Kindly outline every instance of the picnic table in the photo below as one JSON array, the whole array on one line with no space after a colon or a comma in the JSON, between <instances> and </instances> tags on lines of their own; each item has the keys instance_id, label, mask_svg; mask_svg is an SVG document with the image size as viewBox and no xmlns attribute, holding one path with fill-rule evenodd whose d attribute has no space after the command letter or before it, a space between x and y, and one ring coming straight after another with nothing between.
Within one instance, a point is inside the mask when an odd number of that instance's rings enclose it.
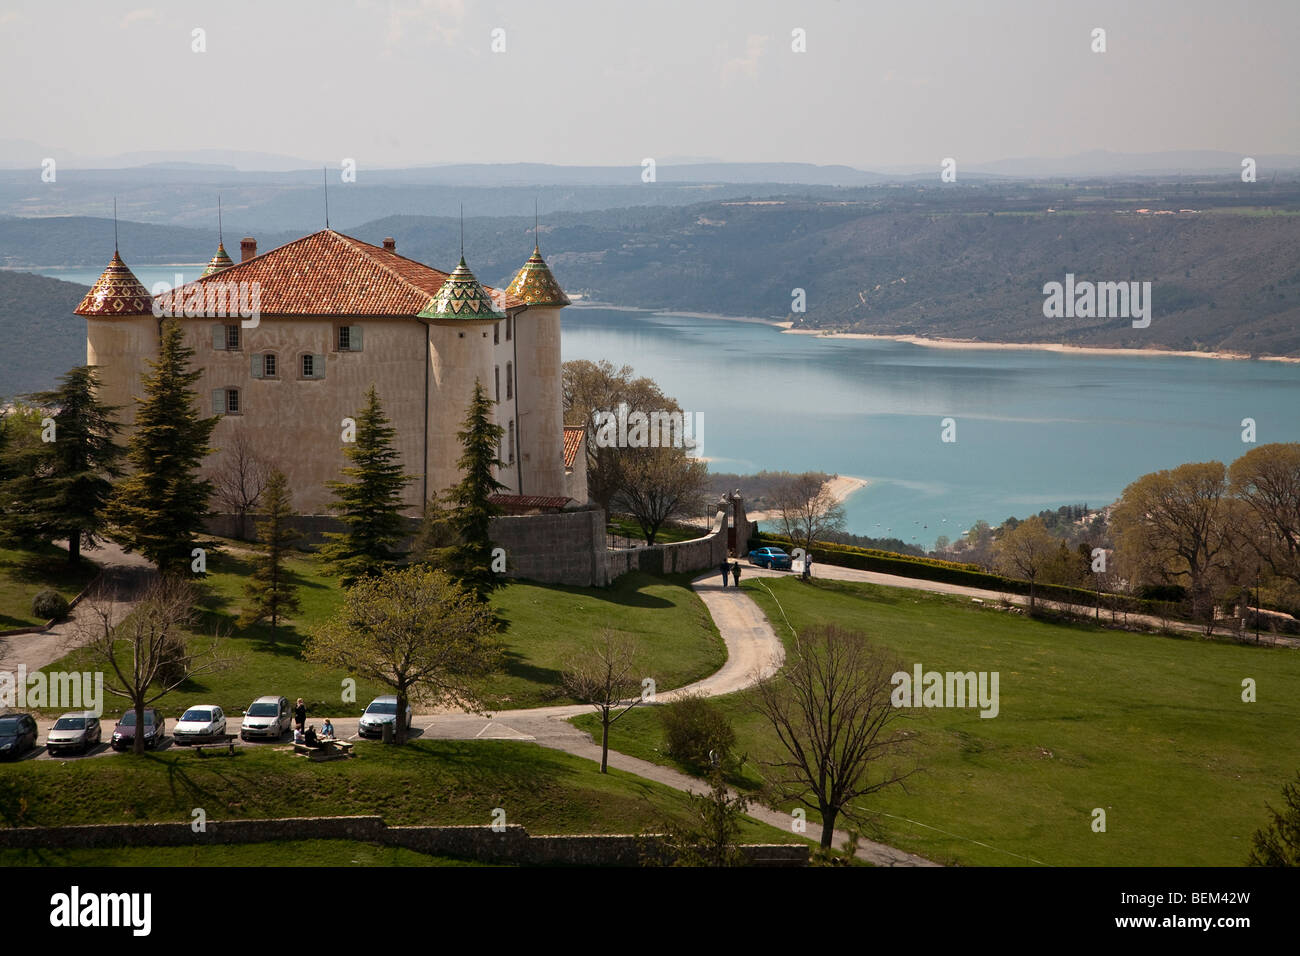
<instances>
[{"instance_id":1,"label":"picnic table","mask_svg":"<svg viewBox=\"0 0 1300 956\"><path fill-rule=\"evenodd\" d=\"M322 740L318 738L316 746L310 746L304 743L294 743L294 750L295 754L307 757L312 760L317 761L336 759L342 759L354 756L352 743L344 740Z\"/></svg>"}]
</instances>

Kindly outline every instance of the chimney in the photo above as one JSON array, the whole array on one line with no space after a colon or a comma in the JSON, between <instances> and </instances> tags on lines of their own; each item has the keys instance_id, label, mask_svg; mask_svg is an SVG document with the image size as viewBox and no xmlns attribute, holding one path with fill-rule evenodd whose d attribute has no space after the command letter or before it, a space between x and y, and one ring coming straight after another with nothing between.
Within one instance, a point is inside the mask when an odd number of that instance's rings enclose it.
<instances>
[{"instance_id":1,"label":"chimney","mask_svg":"<svg viewBox=\"0 0 1300 956\"><path fill-rule=\"evenodd\" d=\"M257 242L255 238L251 237L246 237L241 240L240 246L241 250L241 262L247 261L257 255Z\"/></svg>"},{"instance_id":2,"label":"chimney","mask_svg":"<svg viewBox=\"0 0 1300 956\"><path fill-rule=\"evenodd\" d=\"M396 246L395 239L392 237L385 237L383 240L383 247L385 251L395 252Z\"/></svg>"}]
</instances>

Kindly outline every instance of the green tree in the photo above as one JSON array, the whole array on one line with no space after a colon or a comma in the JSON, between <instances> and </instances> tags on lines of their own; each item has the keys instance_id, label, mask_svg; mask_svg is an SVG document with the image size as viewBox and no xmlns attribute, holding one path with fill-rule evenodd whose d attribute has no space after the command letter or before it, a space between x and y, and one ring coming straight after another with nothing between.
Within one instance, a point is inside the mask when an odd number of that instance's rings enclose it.
<instances>
[{"instance_id":1,"label":"green tree","mask_svg":"<svg viewBox=\"0 0 1300 956\"><path fill-rule=\"evenodd\" d=\"M327 483L337 499L331 508L337 512L346 530L327 534L329 541L320 551L326 565L338 574L346 587L365 576L379 573L402 557L398 545L406 534L401 513L401 490L413 479L402 471L399 454L393 446L395 431L384 413L373 383L366 393L366 403L355 419L355 441L345 444L344 453L350 464L340 470L348 481L331 481Z\"/></svg>"},{"instance_id":2,"label":"green tree","mask_svg":"<svg viewBox=\"0 0 1300 956\"><path fill-rule=\"evenodd\" d=\"M445 521L454 538L453 543L437 552L435 563L473 591L480 601L486 601L489 594L504 583L492 569L491 519L501 511L491 503L490 497L506 488L495 477L494 469L501 466L498 456L503 429L491 420L493 402L478 380L461 430L457 434L464 451L457 463L462 479L444 493L442 510L426 517L426 529L432 522Z\"/></svg>"},{"instance_id":3,"label":"green tree","mask_svg":"<svg viewBox=\"0 0 1300 956\"><path fill-rule=\"evenodd\" d=\"M261 545L254 571L244 589L251 602L238 619L239 626L248 626L264 619L269 620L273 643L280 620L300 609L296 585L285 563L294 543L302 535L288 524L293 515L291 495L284 474L277 469L271 473L263 494L263 518L256 526Z\"/></svg>"},{"instance_id":4,"label":"green tree","mask_svg":"<svg viewBox=\"0 0 1300 956\"><path fill-rule=\"evenodd\" d=\"M709 774L709 790L704 793L687 793L688 823L684 825L668 819L660 825L661 836L655 841L650 841L643 858L649 864L662 863L682 867L724 867L745 866L746 862L740 841L749 801L742 794L731 792L726 785L720 768L713 768Z\"/></svg>"},{"instance_id":5,"label":"green tree","mask_svg":"<svg viewBox=\"0 0 1300 956\"><path fill-rule=\"evenodd\" d=\"M1253 866L1268 866L1291 867L1300 866L1300 771L1295 781L1283 786L1284 809L1281 813L1268 806L1272 820L1269 825L1256 831L1253 836L1249 864Z\"/></svg>"},{"instance_id":6,"label":"green tree","mask_svg":"<svg viewBox=\"0 0 1300 956\"><path fill-rule=\"evenodd\" d=\"M162 325L158 360L148 362L151 370L143 376L144 397L137 400L135 423L128 444L127 458L132 470L126 479L119 484L105 517L115 526L111 534L127 551L138 551L164 573L182 573L188 569L196 539L203 530L212 485L198 475L199 466L211 450L209 440L218 418L200 418L192 387L202 374L188 366L195 351L184 345L181 327L173 320Z\"/></svg>"},{"instance_id":7,"label":"green tree","mask_svg":"<svg viewBox=\"0 0 1300 956\"><path fill-rule=\"evenodd\" d=\"M125 450L113 440L122 427L112 418L116 408L101 404L94 393L98 384L94 367L81 365L65 374L56 390L27 395L25 399L50 413L49 441L16 443L6 469L11 475L0 490L10 532L26 540L67 539L70 563L80 561L82 545L93 546L104 527L104 513L113 493L113 480L121 475L119 464Z\"/></svg>"},{"instance_id":8,"label":"green tree","mask_svg":"<svg viewBox=\"0 0 1300 956\"><path fill-rule=\"evenodd\" d=\"M416 565L362 578L347 590L344 603L326 623L310 635L303 650L305 660L345 669L349 674L378 681L393 689L398 699L398 716L404 714L408 701L480 711L484 707L477 681L500 666L501 652L495 637L496 625L490 608L441 570ZM407 727L398 719L396 743L405 743Z\"/></svg>"},{"instance_id":9,"label":"green tree","mask_svg":"<svg viewBox=\"0 0 1300 956\"><path fill-rule=\"evenodd\" d=\"M1042 518L1035 516L1018 523L1013 529L1004 532L994 546L995 565L1001 573L1028 581L1030 585L1029 604L1030 614L1035 610L1036 584L1059 553L1058 543L1046 528Z\"/></svg>"}]
</instances>

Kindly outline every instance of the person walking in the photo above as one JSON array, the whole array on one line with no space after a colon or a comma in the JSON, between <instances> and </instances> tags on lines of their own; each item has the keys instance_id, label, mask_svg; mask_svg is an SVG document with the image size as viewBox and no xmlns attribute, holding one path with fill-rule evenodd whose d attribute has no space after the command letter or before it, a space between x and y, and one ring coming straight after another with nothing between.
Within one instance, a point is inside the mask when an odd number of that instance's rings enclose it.
<instances>
[{"instance_id":1,"label":"person walking","mask_svg":"<svg viewBox=\"0 0 1300 956\"><path fill-rule=\"evenodd\" d=\"M806 553L803 561L802 578L807 581L811 576L812 557L811 553Z\"/></svg>"},{"instance_id":2,"label":"person walking","mask_svg":"<svg viewBox=\"0 0 1300 956\"><path fill-rule=\"evenodd\" d=\"M731 564L731 570L733 577L735 587L739 589L739 585L741 574L741 569L738 561L733 561Z\"/></svg>"},{"instance_id":3,"label":"person walking","mask_svg":"<svg viewBox=\"0 0 1300 956\"><path fill-rule=\"evenodd\" d=\"M297 726L297 730L301 732L305 730L305 722L307 712L303 698L298 698L294 710L294 719Z\"/></svg>"},{"instance_id":4,"label":"person walking","mask_svg":"<svg viewBox=\"0 0 1300 956\"><path fill-rule=\"evenodd\" d=\"M727 581L729 570L728 564L724 557L724 560L720 563L719 568L722 578L722 587L727 588Z\"/></svg>"}]
</instances>

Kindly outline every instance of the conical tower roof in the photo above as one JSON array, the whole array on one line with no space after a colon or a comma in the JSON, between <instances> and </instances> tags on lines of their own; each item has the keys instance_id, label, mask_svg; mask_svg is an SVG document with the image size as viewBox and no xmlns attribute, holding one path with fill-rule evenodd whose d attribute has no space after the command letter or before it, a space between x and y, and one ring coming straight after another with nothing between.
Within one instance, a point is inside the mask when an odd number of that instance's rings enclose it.
<instances>
[{"instance_id":1,"label":"conical tower roof","mask_svg":"<svg viewBox=\"0 0 1300 956\"><path fill-rule=\"evenodd\" d=\"M75 314L86 316L118 316L151 314L153 310L152 296L126 265L116 250L110 263L75 310Z\"/></svg>"},{"instance_id":2,"label":"conical tower roof","mask_svg":"<svg viewBox=\"0 0 1300 956\"><path fill-rule=\"evenodd\" d=\"M221 271L234 265L233 261L225 250L223 242L219 242L218 251L211 260L202 275L202 278Z\"/></svg>"},{"instance_id":3,"label":"conical tower roof","mask_svg":"<svg viewBox=\"0 0 1300 956\"><path fill-rule=\"evenodd\" d=\"M541 255L539 246L535 246L534 252L517 274L507 289L508 293L534 306L566 306L570 304L570 300L554 277Z\"/></svg>"},{"instance_id":4,"label":"conical tower roof","mask_svg":"<svg viewBox=\"0 0 1300 956\"><path fill-rule=\"evenodd\" d=\"M425 308L419 314L420 318L443 319L488 320L505 318L505 313L497 309L491 297L471 272L462 256L456 269L445 281Z\"/></svg>"}]
</instances>

